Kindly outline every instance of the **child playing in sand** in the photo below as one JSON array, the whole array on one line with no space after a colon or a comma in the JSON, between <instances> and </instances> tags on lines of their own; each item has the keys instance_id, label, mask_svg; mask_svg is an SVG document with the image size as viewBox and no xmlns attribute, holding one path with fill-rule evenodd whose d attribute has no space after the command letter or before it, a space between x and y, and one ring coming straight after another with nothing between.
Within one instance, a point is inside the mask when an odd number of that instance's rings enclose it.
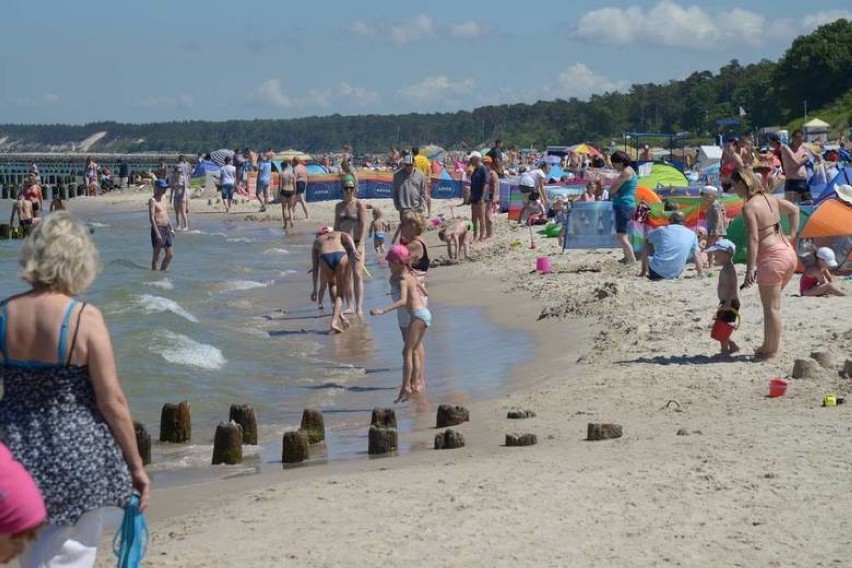
<instances>
[{"instance_id":1,"label":"child playing in sand","mask_svg":"<svg viewBox=\"0 0 852 568\"><path fill-rule=\"evenodd\" d=\"M446 243L448 258L453 259L466 258L469 254L468 234L469 226L468 220L449 220L438 232L438 236L441 241Z\"/></svg>"},{"instance_id":2,"label":"child playing in sand","mask_svg":"<svg viewBox=\"0 0 852 568\"><path fill-rule=\"evenodd\" d=\"M373 238L374 249L377 254L383 255L385 251L385 240L388 229L387 221L383 217L382 209L373 208L372 212L373 220L370 226L368 236Z\"/></svg>"},{"instance_id":3,"label":"child playing in sand","mask_svg":"<svg viewBox=\"0 0 852 568\"><path fill-rule=\"evenodd\" d=\"M813 261L806 269L802 275L800 281L800 295L805 296L825 296L829 295L840 296L844 296L847 294L834 283L831 270L836 269L838 265L834 251L828 247L821 247L815 251Z\"/></svg>"},{"instance_id":4,"label":"child playing in sand","mask_svg":"<svg viewBox=\"0 0 852 568\"><path fill-rule=\"evenodd\" d=\"M559 246L564 247L564 237L565 226L571 206L571 201L567 202L561 198L557 198L554 203L551 209L553 223L561 227L557 236Z\"/></svg>"},{"instance_id":5,"label":"child playing in sand","mask_svg":"<svg viewBox=\"0 0 852 568\"><path fill-rule=\"evenodd\" d=\"M739 318L740 303L738 298L737 275L733 262L733 258L736 252L736 245L728 239L720 239L712 246L707 249L708 254L715 253L718 263L721 267L717 289L717 293L720 303L714 318L730 324L735 324ZM729 338L720 342L722 355L730 355L740 350L739 346Z\"/></svg>"},{"instance_id":6,"label":"child playing in sand","mask_svg":"<svg viewBox=\"0 0 852 568\"><path fill-rule=\"evenodd\" d=\"M699 226L696 229L696 235L698 240L699 248L698 252L696 252L696 260L701 266L703 270L709 269L708 253L706 251L708 246L707 231L705 227Z\"/></svg>"},{"instance_id":7,"label":"child playing in sand","mask_svg":"<svg viewBox=\"0 0 852 568\"><path fill-rule=\"evenodd\" d=\"M703 204L706 208L705 218L706 222L707 246L712 247L718 240L726 237L728 225L725 210L723 204L718 201L718 189L710 184L701 189L700 194L703 200ZM708 253L708 262L710 267L713 267L715 259L713 253Z\"/></svg>"},{"instance_id":8,"label":"child playing in sand","mask_svg":"<svg viewBox=\"0 0 852 568\"><path fill-rule=\"evenodd\" d=\"M534 191L530 193L529 197L520 214L519 223L530 225L546 224L547 219L545 206L543 204L537 191Z\"/></svg>"},{"instance_id":9,"label":"child playing in sand","mask_svg":"<svg viewBox=\"0 0 852 568\"><path fill-rule=\"evenodd\" d=\"M402 245L394 245L389 250L386 256L391 273L389 282L394 303L384 308L374 308L369 311L372 316L383 315L396 309L400 328L408 330L404 336L402 384L396 402L403 402L409 399L413 393L420 393L425 385L420 385L416 379L419 375L419 358L415 356L415 351L420 348L426 332L432 321L431 311L424 306L425 290L418 282L412 272L408 248Z\"/></svg>"}]
</instances>

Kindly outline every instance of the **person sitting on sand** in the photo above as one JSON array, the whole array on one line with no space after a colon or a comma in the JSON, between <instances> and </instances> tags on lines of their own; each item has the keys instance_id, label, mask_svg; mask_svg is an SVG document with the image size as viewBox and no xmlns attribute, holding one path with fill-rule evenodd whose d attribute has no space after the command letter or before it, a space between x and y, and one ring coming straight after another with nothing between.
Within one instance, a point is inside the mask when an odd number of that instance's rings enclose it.
<instances>
[{"instance_id":1,"label":"person sitting on sand","mask_svg":"<svg viewBox=\"0 0 852 568\"><path fill-rule=\"evenodd\" d=\"M383 216L382 210L375 206L372 210L373 221L371 223L369 230L368 237L372 237L373 241L374 249L377 254L384 255L385 251L385 246L386 234L388 230L388 224L386 220Z\"/></svg>"},{"instance_id":2,"label":"person sitting on sand","mask_svg":"<svg viewBox=\"0 0 852 568\"><path fill-rule=\"evenodd\" d=\"M699 276L703 276L703 269L694 254L699 251L696 234L684 226L685 217L682 211L673 211L670 216L670 224L653 230L646 235L645 246L642 252L640 277L647 275L650 280L675 279L684 271L687 260L692 257L695 262L696 271Z\"/></svg>"},{"instance_id":3,"label":"person sitting on sand","mask_svg":"<svg viewBox=\"0 0 852 568\"><path fill-rule=\"evenodd\" d=\"M730 324L735 324L739 316L740 302L738 298L738 279L733 262L733 258L736 252L736 245L728 239L720 239L706 251L716 255L717 263L721 268L717 289L717 293L720 303L717 309L715 318ZM739 351L739 346L729 338L720 342L722 355L729 355Z\"/></svg>"},{"instance_id":4,"label":"person sitting on sand","mask_svg":"<svg viewBox=\"0 0 852 568\"><path fill-rule=\"evenodd\" d=\"M343 315L343 299L348 293L351 278L350 267L350 258L356 262L360 260L360 254L349 234L334 230L328 226L318 229L312 249L312 285L311 302L318 302L318 286L320 275L326 280L332 303L332 319L330 329L331 333L340 333L350 325Z\"/></svg>"},{"instance_id":5,"label":"person sitting on sand","mask_svg":"<svg viewBox=\"0 0 852 568\"><path fill-rule=\"evenodd\" d=\"M834 251L828 247L821 247L814 252L813 257L813 262L807 267L800 280L800 296L845 296L846 294L834 281L833 276L831 271L838 267Z\"/></svg>"},{"instance_id":6,"label":"person sitting on sand","mask_svg":"<svg viewBox=\"0 0 852 568\"><path fill-rule=\"evenodd\" d=\"M432 322L432 316L424 301L426 293L412 273L410 263L410 254L407 248L401 245L393 245L386 256L391 272L389 282L394 303L384 308L372 308L369 313L374 316L383 315L396 309L400 328L406 328L407 332L404 337L403 358L403 371L402 384L396 402L403 402L409 399L413 393L421 393L425 387L425 381L421 384L418 379L420 372L419 366L420 360L415 354L423 345L423 339L428 328Z\"/></svg>"},{"instance_id":7,"label":"person sitting on sand","mask_svg":"<svg viewBox=\"0 0 852 568\"><path fill-rule=\"evenodd\" d=\"M446 243L448 259L454 259L467 258L469 255L469 245L468 241L469 221L454 219L447 222L438 232L438 237L441 241Z\"/></svg>"}]
</instances>

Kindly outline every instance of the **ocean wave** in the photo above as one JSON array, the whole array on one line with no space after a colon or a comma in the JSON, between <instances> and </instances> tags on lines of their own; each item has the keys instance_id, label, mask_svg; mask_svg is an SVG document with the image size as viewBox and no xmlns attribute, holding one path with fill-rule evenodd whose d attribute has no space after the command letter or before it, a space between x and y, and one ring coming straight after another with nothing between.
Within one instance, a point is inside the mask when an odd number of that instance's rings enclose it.
<instances>
[{"instance_id":1,"label":"ocean wave","mask_svg":"<svg viewBox=\"0 0 852 568\"><path fill-rule=\"evenodd\" d=\"M155 334L150 350L160 355L165 360L171 363L211 370L220 370L227 361L220 350L214 346L198 342L186 336L167 330L163 330Z\"/></svg>"},{"instance_id":2,"label":"ocean wave","mask_svg":"<svg viewBox=\"0 0 852 568\"><path fill-rule=\"evenodd\" d=\"M252 243L256 242L256 240L251 238L245 237L230 237L225 239L226 242L233 243Z\"/></svg>"},{"instance_id":3,"label":"ocean wave","mask_svg":"<svg viewBox=\"0 0 852 568\"><path fill-rule=\"evenodd\" d=\"M106 227L110 227L111 225L103 223L97 222L88 222L85 224L89 227L102 228Z\"/></svg>"},{"instance_id":4,"label":"ocean wave","mask_svg":"<svg viewBox=\"0 0 852 568\"><path fill-rule=\"evenodd\" d=\"M286 249L280 248L269 248L271 249L266 249L263 253L264 255L281 254L290 254L290 251Z\"/></svg>"},{"instance_id":5,"label":"ocean wave","mask_svg":"<svg viewBox=\"0 0 852 568\"><path fill-rule=\"evenodd\" d=\"M170 312L194 323L198 323L198 319L184 308L176 301L160 296L147 294L143 294L134 298L138 305L148 313L155 313Z\"/></svg>"},{"instance_id":6,"label":"ocean wave","mask_svg":"<svg viewBox=\"0 0 852 568\"><path fill-rule=\"evenodd\" d=\"M167 278L160 280L152 281L144 283L145 285L163 289L168 290L174 289L174 284Z\"/></svg>"},{"instance_id":7,"label":"ocean wave","mask_svg":"<svg viewBox=\"0 0 852 568\"><path fill-rule=\"evenodd\" d=\"M270 281L263 282L248 280L239 280L235 281L231 281L214 284L214 290L221 293L238 291L242 291L267 287L274 283Z\"/></svg>"}]
</instances>

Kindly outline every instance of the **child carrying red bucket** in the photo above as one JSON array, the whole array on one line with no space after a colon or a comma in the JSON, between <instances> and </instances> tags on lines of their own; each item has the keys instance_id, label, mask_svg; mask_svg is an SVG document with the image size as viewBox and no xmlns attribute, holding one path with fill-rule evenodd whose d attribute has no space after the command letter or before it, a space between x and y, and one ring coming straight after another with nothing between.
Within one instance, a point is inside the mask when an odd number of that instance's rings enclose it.
<instances>
[{"instance_id":1,"label":"child carrying red bucket","mask_svg":"<svg viewBox=\"0 0 852 568\"><path fill-rule=\"evenodd\" d=\"M717 292L720 303L716 312L714 324L711 333L711 338L720 342L722 355L730 355L740 350L739 346L729 338L739 325L739 313L740 303L738 297L737 276L733 261L736 250L736 245L728 239L719 239L715 244L707 249L706 253L716 253L717 264L721 266L718 283Z\"/></svg>"}]
</instances>

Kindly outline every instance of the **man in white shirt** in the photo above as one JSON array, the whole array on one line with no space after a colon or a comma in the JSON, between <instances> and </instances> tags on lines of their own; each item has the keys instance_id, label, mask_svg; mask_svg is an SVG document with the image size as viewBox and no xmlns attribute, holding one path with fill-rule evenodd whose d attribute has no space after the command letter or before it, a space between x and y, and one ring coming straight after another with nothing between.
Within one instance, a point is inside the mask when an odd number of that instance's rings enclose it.
<instances>
[{"instance_id":1,"label":"man in white shirt","mask_svg":"<svg viewBox=\"0 0 852 568\"><path fill-rule=\"evenodd\" d=\"M232 207L237 175L236 168L232 163L232 157L225 157L224 164L220 170L220 184L222 197L226 213L228 213Z\"/></svg>"}]
</instances>

